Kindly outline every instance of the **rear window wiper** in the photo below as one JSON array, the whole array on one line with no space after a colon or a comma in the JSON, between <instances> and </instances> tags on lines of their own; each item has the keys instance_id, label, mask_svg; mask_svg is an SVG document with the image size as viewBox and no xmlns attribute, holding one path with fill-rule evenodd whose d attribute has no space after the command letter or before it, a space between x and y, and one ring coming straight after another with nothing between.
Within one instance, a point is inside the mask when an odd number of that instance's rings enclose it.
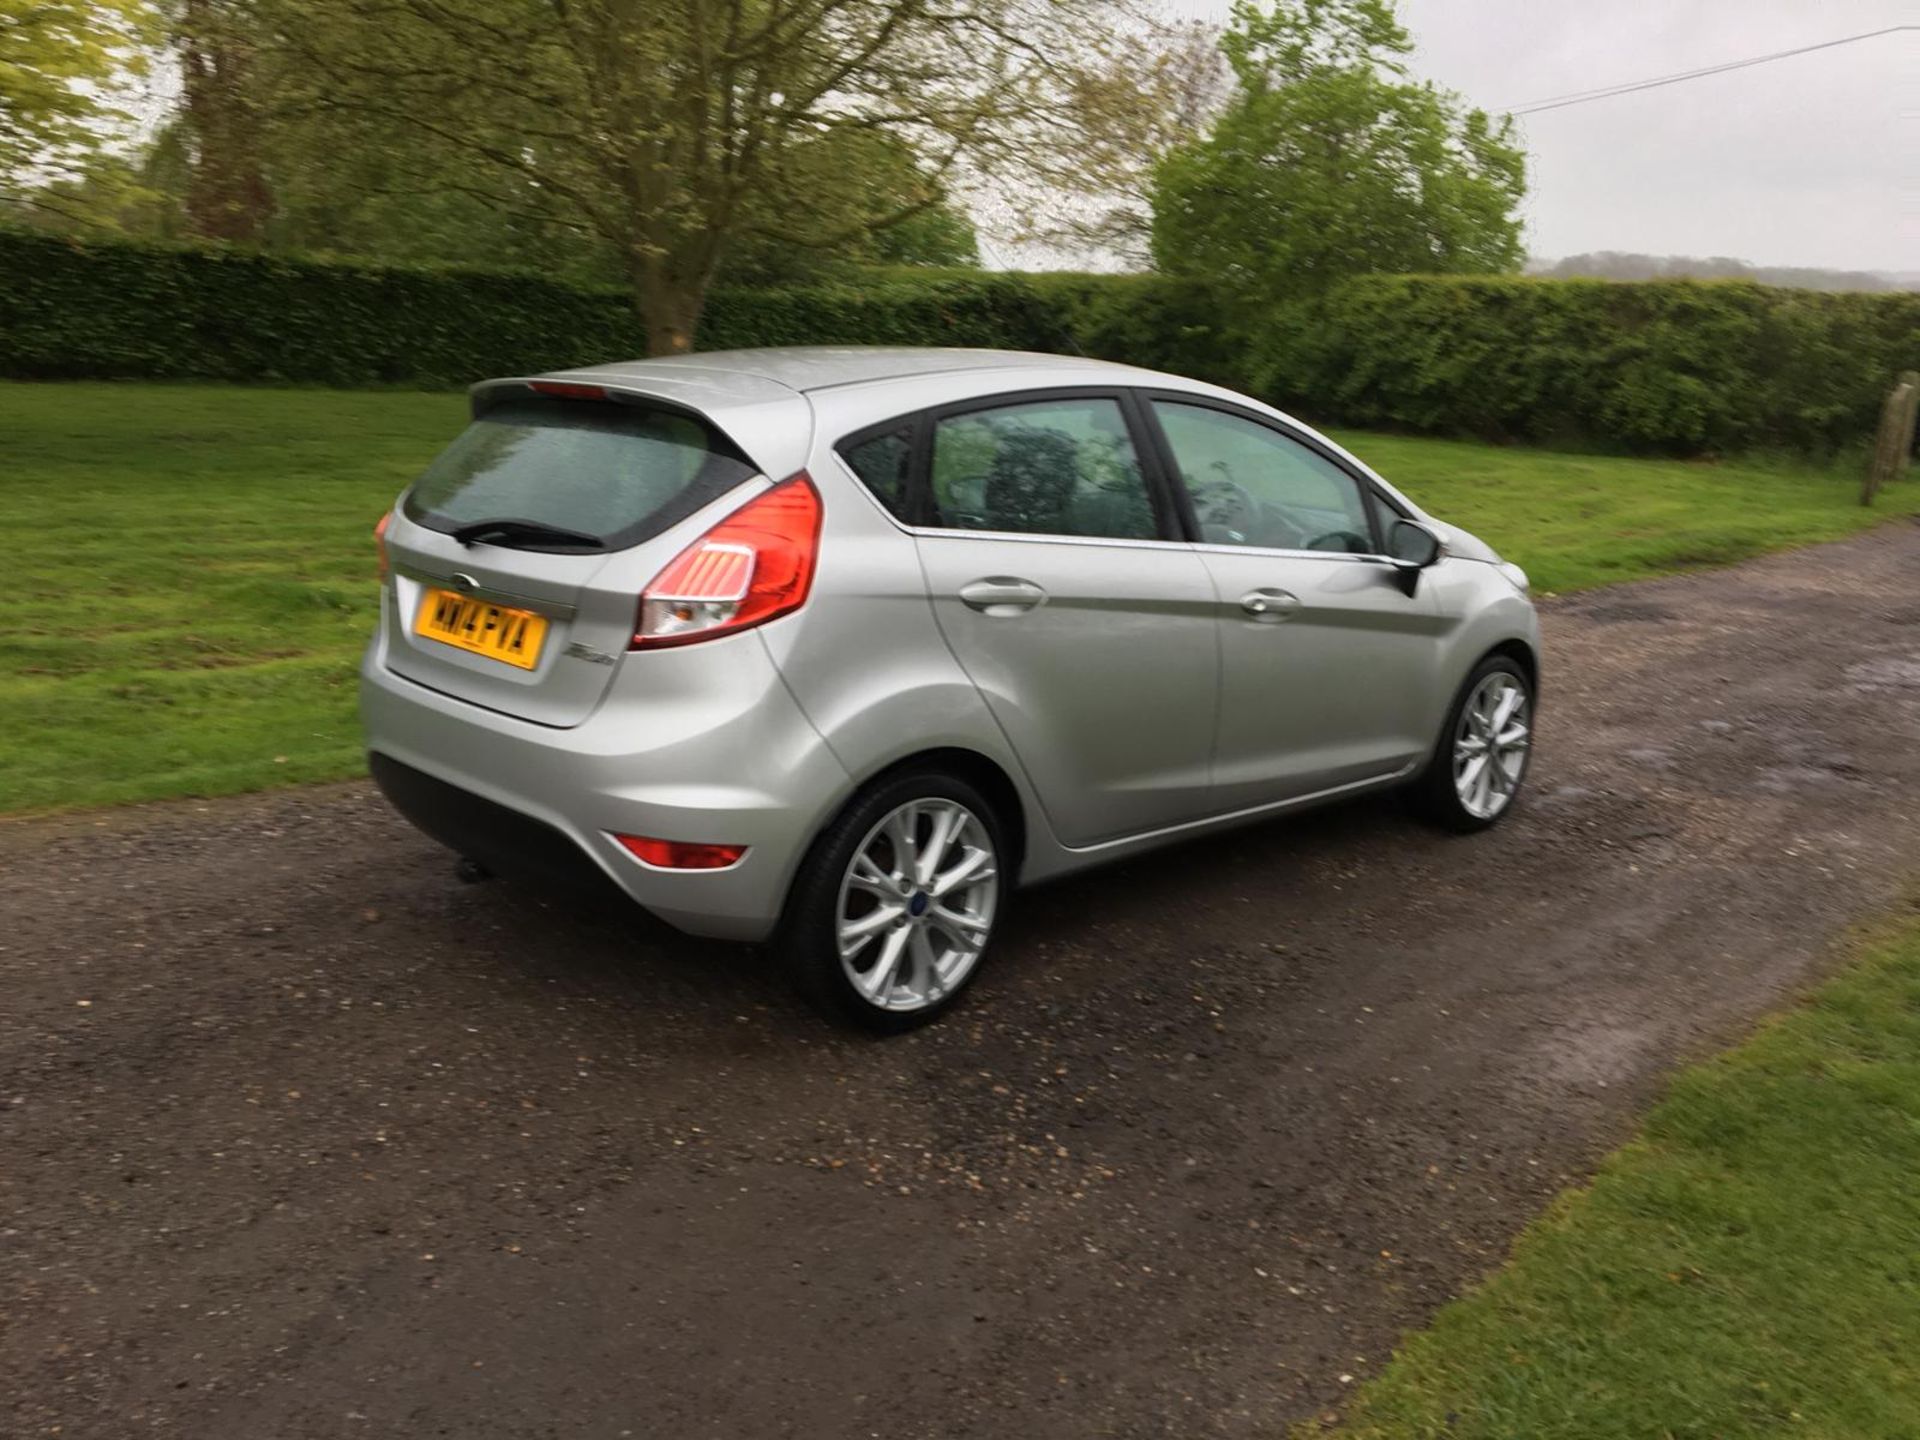
<instances>
[{"instance_id":1,"label":"rear window wiper","mask_svg":"<svg viewBox=\"0 0 1920 1440\"><path fill-rule=\"evenodd\" d=\"M605 548L605 542L599 537L534 520L508 517L477 520L461 525L447 532L457 541L467 546L483 540L569 546L599 551Z\"/></svg>"}]
</instances>

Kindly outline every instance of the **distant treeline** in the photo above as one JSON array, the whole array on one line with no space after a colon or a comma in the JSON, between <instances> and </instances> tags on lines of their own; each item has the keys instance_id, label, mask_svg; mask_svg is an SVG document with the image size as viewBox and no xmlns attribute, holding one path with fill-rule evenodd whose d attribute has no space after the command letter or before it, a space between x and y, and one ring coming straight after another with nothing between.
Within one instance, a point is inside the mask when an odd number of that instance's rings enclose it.
<instances>
[{"instance_id":1,"label":"distant treeline","mask_svg":"<svg viewBox=\"0 0 1920 1440\"><path fill-rule=\"evenodd\" d=\"M1740 279L1774 286L1817 290L1882 292L1920 289L1920 275L1783 266L1757 266L1740 259L1722 256L1706 257L1670 256L1610 251L1578 254L1555 261L1535 258L1528 263L1528 274L1555 279L1587 278L1623 281L1640 281L1656 279Z\"/></svg>"}]
</instances>

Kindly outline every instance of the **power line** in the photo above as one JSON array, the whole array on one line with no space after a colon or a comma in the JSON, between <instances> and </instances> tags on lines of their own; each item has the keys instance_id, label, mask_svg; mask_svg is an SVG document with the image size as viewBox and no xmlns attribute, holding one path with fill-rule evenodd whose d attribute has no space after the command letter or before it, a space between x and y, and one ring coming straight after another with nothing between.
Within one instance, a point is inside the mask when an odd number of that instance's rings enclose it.
<instances>
[{"instance_id":1,"label":"power line","mask_svg":"<svg viewBox=\"0 0 1920 1440\"><path fill-rule=\"evenodd\" d=\"M1817 51L1920 28L1913 25L1900 25L1773 53L1634 82L1628 82L1543 99L1508 109L1505 113L1517 116L1537 113L1674 84L1703 77L1751 67Z\"/></svg>"}]
</instances>

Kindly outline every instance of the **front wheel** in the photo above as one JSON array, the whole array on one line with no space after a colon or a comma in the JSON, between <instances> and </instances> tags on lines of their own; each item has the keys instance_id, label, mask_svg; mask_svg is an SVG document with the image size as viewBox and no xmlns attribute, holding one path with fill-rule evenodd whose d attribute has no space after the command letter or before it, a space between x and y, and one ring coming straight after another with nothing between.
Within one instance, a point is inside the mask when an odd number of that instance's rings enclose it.
<instances>
[{"instance_id":1,"label":"front wheel","mask_svg":"<svg viewBox=\"0 0 1920 1440\"><path fill-rule=\"evenodd\" d=\"M1413 788L1417 808L1437 824L1463 833L1491 826L1510 809L1525 778L1531 757L1533 708L1532 687L1520 664L1506 655L1490 655L1468 677L1451 708L1426 772Z\"/></svg>"},{"instance_id":2,"label":"front wheel","mask_svg":"<svg viewBox=\"0 0 1920 1440\"><path fill-rule=\"evenodd\" d=\"M796 878L778 945L802 993L827 1013L879 1031L898 1032L926 1022L948 1008L977 971L991 940L1005 891L1003 827L989 802L965 781L940 771L924 771L885 778L862 793L816 841Z\"/></svg>"}]
</instances>

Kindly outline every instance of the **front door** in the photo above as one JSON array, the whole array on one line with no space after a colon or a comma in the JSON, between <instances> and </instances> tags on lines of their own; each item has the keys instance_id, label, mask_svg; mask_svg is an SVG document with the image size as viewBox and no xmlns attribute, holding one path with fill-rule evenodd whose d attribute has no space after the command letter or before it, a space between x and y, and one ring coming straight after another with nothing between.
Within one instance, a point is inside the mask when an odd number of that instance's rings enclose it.
<instances>
[{"instance_id":1,"label":"front door","mask_svg":"<svg viewBox=\"0 0 1920 1440\"><path fill-rule=\"evenodd\" d=\"M1148 402L1199 527L1199 553L1215 585L1221 655L1221 699L1214 768L1216 810L1224 812L1307 795L1394 774L1424 756L1435 737L1425 731L1433 714L1441 620L1425 586L1409 597L1380 553L1364 483L1334 459L1270 423L1236 409L1163 397Z\"/></svg>"},{"instance_id":2,"label":"front door","mask_svg":"<svg viewBox=\"0 0 1920 1440\"><path fill-rule=\"evenodd\" d=\"M940 629L1005 732L1060 841L1079 847L1196 817L1207 809L1218 678L1214 581L1192 546L1174 540L1169 506L1149 486L1126 405L1118 394L1076 394L999 399L933 418L927 479L932 511L916 538Z\"/></svg>"}]
</instances>

